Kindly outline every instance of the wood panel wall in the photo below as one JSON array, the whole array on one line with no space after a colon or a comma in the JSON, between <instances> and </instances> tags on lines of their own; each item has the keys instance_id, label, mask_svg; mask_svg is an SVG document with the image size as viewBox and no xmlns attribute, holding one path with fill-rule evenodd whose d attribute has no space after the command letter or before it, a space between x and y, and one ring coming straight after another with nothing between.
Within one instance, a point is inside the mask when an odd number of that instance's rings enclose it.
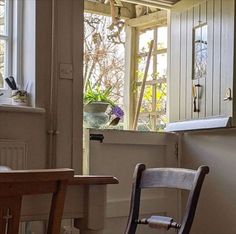
<instances>
[{"instance_id":1,"label":"wood panel wall","mask_svg":"<svg viewBox=\"0 0 236 234\"><path fill-rule=\"evenodd\" d=\"M233 108L233 101L223 101L227 89L231 88L233 92L234 37L234 9L235 5L234 0L215 0L201 1L197 4L193 5L189 8L188 0L183 0L181 9L178 5L171 11L170 25L169 72L170 85L169 90L170 95L169 104L170 122L175 122L181 120L195 119L216 116L232 116ZM192 86L195 81L192 79L193 69L193 28L202 24L208 24L208 48L207 71L207 75L206 79L200 79L199 83L201 86L200 113L193 112L193 107ZM184 9L185 4L188 8Z\"/></svg>"}]
</instances>

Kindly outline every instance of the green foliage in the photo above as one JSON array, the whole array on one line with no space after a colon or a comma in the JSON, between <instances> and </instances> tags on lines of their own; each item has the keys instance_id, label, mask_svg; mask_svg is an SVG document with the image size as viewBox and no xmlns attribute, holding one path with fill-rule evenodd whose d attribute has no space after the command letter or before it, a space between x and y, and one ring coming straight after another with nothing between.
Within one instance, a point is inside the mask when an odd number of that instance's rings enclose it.
<instances>
[{"instance_id":1,"label":"green foliage","mask_svg":"<svg viewBox=\"0 0 236 234\"><path fill-rule=\"evenodd\" d=\"M109 87L102 90L100 86L96 86L96 88L92 88L91 84L89 83L88 82L87 88L84 95L84 103L86 104L94 102L103 102L108 103L113 106L114 106L114 104L111 100L110 97L113 87Z\"/></svg>"}]
</instances>

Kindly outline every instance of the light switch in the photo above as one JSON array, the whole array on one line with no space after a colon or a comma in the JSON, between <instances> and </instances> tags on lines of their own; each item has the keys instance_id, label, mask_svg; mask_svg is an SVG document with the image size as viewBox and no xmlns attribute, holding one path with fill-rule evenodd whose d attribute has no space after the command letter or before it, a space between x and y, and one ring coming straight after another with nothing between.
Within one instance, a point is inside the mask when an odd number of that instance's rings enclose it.
<instances>
[{"instance_id":1,"label":"light switch","mask_svg":"<svg viewBox=\"0 0 236 234\"><path fill-rule=\"evenodd\" d=\"M73 79L73 68L72 64L60 64L60 78L65 79Z\"/></svg>"}]
</instances>

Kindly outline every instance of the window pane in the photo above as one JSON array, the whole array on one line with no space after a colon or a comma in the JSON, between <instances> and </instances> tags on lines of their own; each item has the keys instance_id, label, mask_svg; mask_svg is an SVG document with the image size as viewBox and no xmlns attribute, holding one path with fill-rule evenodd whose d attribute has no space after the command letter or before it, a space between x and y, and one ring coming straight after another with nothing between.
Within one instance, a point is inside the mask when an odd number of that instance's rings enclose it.
<instances>
[{"instance_id":1,"label":"window pane","mask_svg":"<svg viewBox=\"0 0 236 234\"><path fill-rule=\"evenodd\" d=\"M157 74L158 72L157 77L160 78L165 78L167 75L167 54L165 53L163 54L161 54L157 55L157 72L158 70Z\"/></svg>"},{"instance_id":2,"label":"window pane","mask_svg":"<svg viewBox=\"0 0 236 234\"><path fill-rule=\"evenodd\" d=\"M147 62L147 58L146 56L144 57L140 57L138 60L138 69L136 73L137 77L137 81L143 81L145 71ZM153 78L153 56L150 61L148 72L147 80L152 80Z\"/></svg>"},{"instance_id":3,"label":"window pane","mask_svg":"<svg viewBox=\"0 0 236 234\"><path fill-rule=\"evenodd\" d=\"M146 30L148 31L140 32L139 39L139 53L141 53L148 52L149 50L149 46L152 39L153 41L154 35L154 30Z\"/></svg>"},{"instance_id":4,"label":"window pane","mask_svg":"<svg viewBox=\"0 0 236 234\"><path fill-rule=\"evenodd\" d=\"M4 86L5 68L5 63L6 47L6 42L4 40L0 40L0 88L3 88Z\"/></svg>"},{"instance_id":5,"label":"window pane","mask_svg":"<svg viewBox=\"0 0 236 234\"><path fill-rule=\"evenodd\" d=\"M138 122L137 130L140 131L151 131L151 116L149 115L145 116L143 116L139 117Z\"/></svg>"},{"instance_id":6,"label":"window pane","mask_svg":"<svg viewBox=\"0 0 236 234\"><path fill-rule=\"evenodd\" d=\"M167 48L167 27L159 27L157 30L157 39L158 37L157 44L157 49L162 49Z\"/></svg>"},{"instance_id":7,"label":"window pane","mask_svg":"<svg viewBox=\"0 0 236 234\"><path fill-rule=\"evenodd\" d=\"M152 86L148 85L145 88L143 99L140 112L142 113L145 112L151 112L152 110L152 90L153 90ZM140 92L140 86L139 88L139 94Z\"/></svg>"},{"instance_id":8,"label":"window pane","mask_svg":"<svg viewBox=\"0 0 236 234\"><path fill-rule=\"evenodd\" d=\"M207 67L207 25L205 25L195 29L194 34L195 41L194 46L194 60L193 69L194 67L193 74L193 79L203 78L206 77Z\"/></svg>"},{"instance_id":9,"label":"window pane","mask_svg":"<svg viewBox=\"0 0 236 234\"><path fill-rule=\"evenodd\" d=\"M6 33L5 20L6 22L6 1L4 0L0 0L0 33L1 35L5 35Z\"/></svg>"}]
</instances>

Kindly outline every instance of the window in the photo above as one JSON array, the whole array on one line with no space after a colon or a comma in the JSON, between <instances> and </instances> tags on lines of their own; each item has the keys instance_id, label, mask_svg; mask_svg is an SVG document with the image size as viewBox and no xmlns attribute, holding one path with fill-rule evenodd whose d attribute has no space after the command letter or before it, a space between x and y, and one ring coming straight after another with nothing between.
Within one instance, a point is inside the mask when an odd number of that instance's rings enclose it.
<instances>
[{"instance_id":1,"label":"window","mask_svg":"<svg viewBox=\"0 0 236 234\"><path fill-rule=\"evenodd\" d=\"M136 91L135 100L136 106L138 100L145 69L149 48L150 41L154 39L154 44L153 51L149 67L149 70L146 83L138 121L138 130L149 131L156 131L161 130L164 128L167 121L166 110L167 84L167 27L154 27L156 28L138 30L136 36L138 40L137 52L136 69L136 74L135 79L134 90Z\"/></svg>"},{"instance_id":2,"label":"window","mask_svg":"<svg viewBox=\"0 0 236 234\"><path fill-rule=\"evenodd\" d=\"M12 1L8 0L0 0L0 88L2 89L6 89L6 84L5 86L4 78L11 74L12 70L12 55L11 57L12 51Z\"/></svg>"},{"instance_id":3,"label":"window","mask_svg":"<svg viewBox=\"0 0 236 234\"><path fill-rule=\"evenodd\" d=\"M203 26L196 27L194 30L194 67L193 72L194 70L193 79L206 78L207 68L207 25L203 25Z\"/></svg>"}]
</instances>

